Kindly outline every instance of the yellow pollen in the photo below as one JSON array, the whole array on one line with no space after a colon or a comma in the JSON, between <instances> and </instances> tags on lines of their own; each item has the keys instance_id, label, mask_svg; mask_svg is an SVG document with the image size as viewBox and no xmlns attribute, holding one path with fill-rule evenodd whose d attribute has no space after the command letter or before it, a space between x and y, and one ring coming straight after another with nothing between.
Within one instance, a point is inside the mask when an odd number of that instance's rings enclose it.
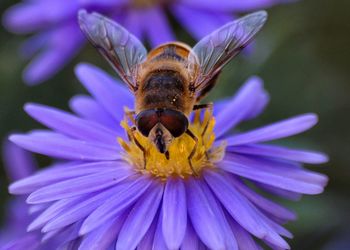
<instances>
[{"instance_id":1,"label":"yellow pollen","mask_svg":"<svg viewBox=\"0 0 350 250\"><path fill-rule=\"evenodd\" d=\"M223 158L226 146L224 142L221 146L214 147L215 135L213 131L215 123L212 113L208 108L200 119L200 111L196 111L192 122L189 126L189 130L198 138L197 146L190 163L188 158L195 146L195 141L189 135L185 133L172 141L168 149L169 155L169 159L167 159L165 154L160 153L152 142L146 137L136 130L132 130L126 119L121 122L121 126L125 129L128 135L134 135L129 137L128 141L118 137L118 141L125 151L124 157L127 162L134 166L136 170L145 173L150 173L155 176L164 179L170 176L176 176L184 178L194 175L195 176L199 175L204 168L215 168L215 162L219 161Z\"/></svg>"}]
</instances>

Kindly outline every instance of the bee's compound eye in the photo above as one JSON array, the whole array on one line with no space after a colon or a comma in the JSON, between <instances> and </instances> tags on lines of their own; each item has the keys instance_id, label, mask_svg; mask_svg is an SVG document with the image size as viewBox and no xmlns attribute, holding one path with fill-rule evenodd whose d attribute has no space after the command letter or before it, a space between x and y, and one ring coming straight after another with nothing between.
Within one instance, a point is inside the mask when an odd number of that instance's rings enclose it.
<instances>
[{"instance_id":1,"label":"bee's compound eye","mask_svg":"<svg viewBox=\"0 0 350 250\"><path fill-rule=\"evenodd\" d=\"M186 116L182 113L178 111L168 109L163 111L160 117L160 121L169 131L172 135L172 136L177 137L181 136L187 129L188 127L188 120Z\"/></svg>"},{"instance_id":2,"label":"bee's compound eye","mask_svg":"<svg viewBox=\"0 0 350 250\"><path fill-rule=\"evenodd\" d=\"M156 111L154 110L147 110L140 112L136 117L136 125L138 129L144 136L148 137L149 134L151 130L159 121L159 119Z\"/></svg>"}]
</instances>

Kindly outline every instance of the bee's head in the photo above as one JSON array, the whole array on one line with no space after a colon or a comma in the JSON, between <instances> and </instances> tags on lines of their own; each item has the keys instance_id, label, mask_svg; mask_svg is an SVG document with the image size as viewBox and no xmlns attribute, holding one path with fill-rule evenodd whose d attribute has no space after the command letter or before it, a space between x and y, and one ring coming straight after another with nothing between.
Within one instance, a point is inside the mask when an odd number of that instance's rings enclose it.
<instances>
[{"instance_id":1,"label":"bee's head","mask_svg":"<svg viewBox=\"0 0 350 250\"><path fill-rule=\"evenodd\" d=\"M180 136L187 130L188 124L188 120L186 116L182 113L178 111L169 109L149 109L151 110L146 110L139 113L136 118L136 125L138 129L142 134L150 139L161 153L166 153L170 144L174 138Z\"/></svg>"}]
</instances>

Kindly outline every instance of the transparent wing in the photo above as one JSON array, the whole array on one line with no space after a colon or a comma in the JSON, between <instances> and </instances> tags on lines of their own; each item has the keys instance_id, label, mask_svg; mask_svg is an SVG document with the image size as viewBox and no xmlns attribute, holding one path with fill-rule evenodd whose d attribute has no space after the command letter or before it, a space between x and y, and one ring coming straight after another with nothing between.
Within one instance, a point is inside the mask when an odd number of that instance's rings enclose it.
<instances>
[{"instance_id":1,"label":"transparent wing","mask_svg":"<svg viewBox=\"0 0 350 250\"><path fill-rule=\"evenodd\" d=\"M78 16L79 24L82 31L87 37L94 47L96 47L99 51L109 62L115 69L119 75L127 84L133 92L137 89L136 75L137 77L137 66L145 60L147 55L147 51L141 42L120 25L101 15L96 13L89 14L84 10L80 10Z\"/></svg>"},{"instance_id":2,"label":"transparent wing","mask_svg":"<svg viewBox=\"0 0 350 250\"><path fill-rule=\"evenodd\" d=\"M236 55L244 48L245 48L252 39L265 23L267 18L267 13L264 11L259 11L243 17L227 24L200 40L193 48L188 58L190 72L192 72L192 84L191 88L197 91L203 90L213 77Z\"/></svg>"}]
</instances>

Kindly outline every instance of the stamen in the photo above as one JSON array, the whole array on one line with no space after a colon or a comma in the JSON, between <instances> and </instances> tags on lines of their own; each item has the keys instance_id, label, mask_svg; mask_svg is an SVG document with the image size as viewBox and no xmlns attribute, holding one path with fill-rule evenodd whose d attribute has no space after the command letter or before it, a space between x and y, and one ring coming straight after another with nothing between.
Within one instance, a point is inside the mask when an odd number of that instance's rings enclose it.
<instances>
[{"instance_id":1,"label":"stamen","mask_svg":"<svg viewBox=\"0 0 350 250\"><path fill-rule=\"evenodd\" d=\"M121 125L126 131L129 136L129 142L119 137L118 141L125 151L124 157L127 162L134 166L136 170L145 173L150 173L155 176L164 179L170 176L178 176L182 178L200 174L204 168L214 168L217 161L223 158L225 151L226 145L223 144L217 147L212 146L215 140L214 128L215 119L212 115L212 111L208 109L201 115L200 110L195 111L193 120L189 126L190 131L198 138L198 142L197 147L191 159L191 167L188 158L194 147L195 142L189 135L184 133L183 135L173 140L168 150L169 155L160 153L151 141L136 130L133 130L126 120L122 121Z\"/></svg>"}]
</instances>

